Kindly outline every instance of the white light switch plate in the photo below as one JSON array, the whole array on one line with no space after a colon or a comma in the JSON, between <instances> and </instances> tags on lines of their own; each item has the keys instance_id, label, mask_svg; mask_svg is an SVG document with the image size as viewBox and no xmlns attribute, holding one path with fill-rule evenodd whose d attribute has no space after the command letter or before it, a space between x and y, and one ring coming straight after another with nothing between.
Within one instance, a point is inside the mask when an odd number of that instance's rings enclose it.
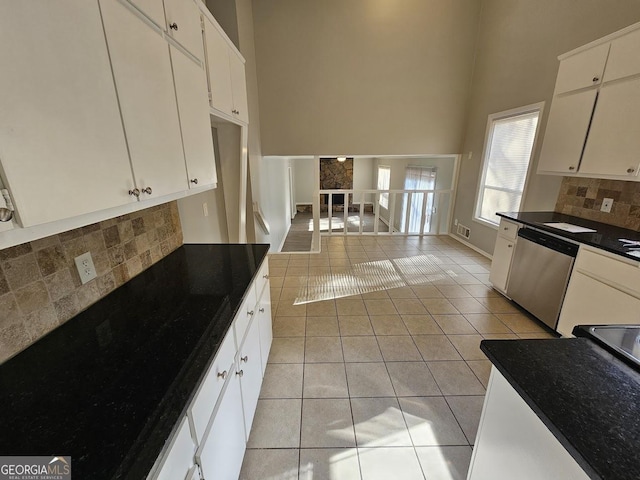
<instances>
[{"instance_id":1,"label":"white light switch plate","mask_svg":"<svg viewBox=\"0 0 640 480\"><path fill-rule=\"evenodd\" d=\"M96 270L90 252L87 252L83 254L78 256L74 259L82 284L84 284L97 277Z\"/></svg>"},{"instance_id":2,"label":"white light switch plate","mask_svg":"<svg viewBox=\"0 0 640 480\"><path fill-rule=\"evenodd\" d=\"M613 202L614 200L611 198L604 198L602 204L601 209L599 209L603 212L610 213L612 208Z\"/></svg>"}]
</instances>

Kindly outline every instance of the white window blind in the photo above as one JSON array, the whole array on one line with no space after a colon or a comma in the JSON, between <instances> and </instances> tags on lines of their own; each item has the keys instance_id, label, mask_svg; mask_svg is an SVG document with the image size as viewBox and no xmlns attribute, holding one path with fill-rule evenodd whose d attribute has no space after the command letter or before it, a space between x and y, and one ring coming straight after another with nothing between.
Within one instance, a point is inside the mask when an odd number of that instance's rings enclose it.
<instances>
[{"instance_id":1,"label":"white window blind","mask_svg":"<svg viewBox=\"0 0 640 480\"><path fill-rule=\"evenodd\" d=\"M389 190L390 184L390 167L386 166L379 166L378 169L377 190ZM379 205L384 208L388 210L389 200L389 193L381 193L379 200Z\"/></svg>"},{"instance_id":2,"label":"white window blind","mask_svg":"<svg viewBox=\"0 0 640 480\"><path fill-rule=\"evenodd\" d=\"M483 162L483 169L479 189L475 215L476 219L495 225L499 225L499 218L495 212L518 211L520 207L533 147L536 137L538 121L542 107L540 103L533 108L526 107L517 111L511 111L504 114L494 114L489 117L489 125Z\"/></svg>"}]
</instances>

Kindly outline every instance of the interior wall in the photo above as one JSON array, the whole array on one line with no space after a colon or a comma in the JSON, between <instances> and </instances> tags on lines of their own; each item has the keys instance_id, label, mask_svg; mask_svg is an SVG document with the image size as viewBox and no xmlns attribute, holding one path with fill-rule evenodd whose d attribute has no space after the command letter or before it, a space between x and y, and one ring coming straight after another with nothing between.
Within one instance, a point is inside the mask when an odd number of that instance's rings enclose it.
<instances>
[{"instance_id":1,"label":"interior wall","mask_svg":"<svg viewBox=\"0 0 640 480\"><path fill-rule=\"evenodd\" d=\"M293 0L253 0L255 38L262 131L262 146L264 155L304 155L313 152L329 156L341 154L356 155L434 153L458 153L462 139L480 7L478 0L404 0L400 2L377 0L324 0L320 2Z\"/></svg>"},{"instance_id":2,"label":"interior wall","mask_svg":"<svg viewBox=\"0 0 640 480\"><path fill-rule=\"evenodd\" d=\"M539 139L533 155L528 189L521 210L553 210L559 193L562 177L535 175L559 64L557 56L636 22L640 21L640 3L636 0L483 0L474 71L470 95L465 137L461 149L463 153L454 216L462 223L471 228L470 243L488 253L493 251L497 231L472 220L477 190L488 115L494 113L542 101L546 102L540 125Z\"/></svg>"},{"instance_id":3,"label":"interior wall","mask_svg":"<svg viewBox=\"0 0 640 480\"><path fill-rule=\"evenodd\" d=\"M314 179L315 179L314 170L316 164L313 157L308 157L306 158L297 158L291 159L291 164L293 168L294 186L294 198L295 204L311 204L313 200L313 194L315 190Z\"/></svg>"},{"instance_id":4,"label":"interior wall","mask_svg":"<svg viewBox=\"0 0 640 480\"><path fill-rule=\"evenodd\" d=\"M375 160L372 158L362 158L358 157L353 159L353 190L363 190L374 189L378 186L374 182L374 166ZM373 202L373 194L365 194L365 202ZM361 198L357 197L354 201L359 202Z\"/></svg>"},{"instance_id":5,"label":"interior wall","mask_svg":"<svg viewBox=\"0 0 640 480\"><path fill-rule=\"evenodd\" d=\"M204 2L211 13L237 48L239 48L239 31L237 17L238 19L236 1L232 0L205 0Z\"/></svg>"},{"instance_id":6,"label":"interior wall","mask_svg":"<svg viewBox=\"0 0 640 480\"><path fill-rule=\"evenodd\" d=\"M263 212L269 223L270 229L269 242L271 246L270 252L277 252L284 241L291 224L291 204L288 185L289 167L292 163L288 158L280 157L264 157L263 162L263 172L260 178L260 183L264 198L262 205Z\"/></svg>"}]
</instances>

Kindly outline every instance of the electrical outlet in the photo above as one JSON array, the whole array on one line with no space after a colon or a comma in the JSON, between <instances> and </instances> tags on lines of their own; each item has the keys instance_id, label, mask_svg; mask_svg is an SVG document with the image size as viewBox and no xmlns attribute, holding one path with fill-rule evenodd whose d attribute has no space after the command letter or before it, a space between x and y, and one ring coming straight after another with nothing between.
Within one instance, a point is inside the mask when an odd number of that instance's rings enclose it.
<instances>
[{"instance_id":1,"label":"electrical outlet","mask_svg":"<svg viewBox=\"0 0 640 480\"><path fill-rule=\"evenodd\" d=\"M604 198L602 204L600 211L608 213L610 213L612 208L613 202L614 200L611 198Z\"/></svg>"},{"instance_id":2,"label":"electrical outlet","mask_svg":"<svg viewBox=\"0 0 640 480\"><path fill-rule=\"evenodd\" d=\"M206 202L202 204L203 212L203 216L206 217L208 216L208 205Z\"/></svg>"},{"instance_id":3,"label":"electrical outlet","mask_svg":"<svg viewBox=\"0 0 640 480\"><path fill-rule=\"evenodd\" d=\"M96 278L97 276L96 270L90 252L87 252L83 254L78 256L74 259L80 278L82 284L85 284L91 280Z\"/></svg>"},{"instance_id":4,"label":"electrical outlet","mask_svg":"<svg viewBox=\"0 0 640 480\"><path fill-rule=\"evenodd\" d=\"M458 218L454 219L454 226L457 226L458 224L458 219L456 219Z\"/></svg>"}]
</instances>

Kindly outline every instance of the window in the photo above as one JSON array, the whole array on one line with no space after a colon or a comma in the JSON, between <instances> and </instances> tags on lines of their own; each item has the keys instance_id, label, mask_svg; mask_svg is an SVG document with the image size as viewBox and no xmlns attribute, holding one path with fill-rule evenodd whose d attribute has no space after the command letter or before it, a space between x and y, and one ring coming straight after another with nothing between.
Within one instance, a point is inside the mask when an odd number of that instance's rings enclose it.
<instances>
[{"instance_id":1,"label":"window","mask_svg":"<svg viewBox=\"0 0 640 480\"><path fill-rule=\"evenodd\" d=\"M430 231L431 212L433 211L434 193L419 193L412 195L410 204L408 204L408 194L404 194L401 231L406 233L424 233ZM406 169L404 187L405 190L435 190L436 180L436 169L432 167L408 166ZM425 224L422 232L420 232L420 227L423 208L424 195L426 195L425 216ZM408 212L409 220L408 228L405 232L405 221Z\"/></svg>"},{"instance_id":2,"label":"window","mask_svg":"<svg viewBox=\"0 0 640 480\"><path fill-rule=\"evenodd\" d=\"M495 226L499 225L499 218L495 213L502 211L519 211L524 190L531 157L536 138L538 122L544 103L533 105L490 115L488 123L483 162L474 218L479 221Z\"/></svg>"},{"instance_id":3,"label":"window","mask_svg":"<svg viewBox=\"0 0 640 480\"><path fill-rule=\"evenodd\" d=\"M378 169L377 190L389 190L390 186L390 167L386 166L379 166ZM382 208L388 209L389 201L389 193L381 193L379 199L379 204Z\"/></svg>"}]
</instances>

